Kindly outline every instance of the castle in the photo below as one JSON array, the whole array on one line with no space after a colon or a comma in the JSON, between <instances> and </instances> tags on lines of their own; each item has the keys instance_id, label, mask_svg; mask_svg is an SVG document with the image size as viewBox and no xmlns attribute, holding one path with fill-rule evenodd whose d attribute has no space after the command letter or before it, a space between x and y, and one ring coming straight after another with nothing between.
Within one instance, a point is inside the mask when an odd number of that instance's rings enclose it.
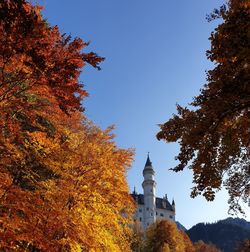
<instances>
[{"instance_id":1,"label":"castle","mask_svg":"<svg viewBox=\"0 0 250 252\"><path fill-rule=\"evenodd\" d=\"M141 223L142 227L145 229L151 224L158 220L166 219L168 220L175 221L175 203L173 199L172 204L168 201L167 196L160 198L156 197L155 193L156 185L154 178L155 173L148 154L145 166L143 170L143 174L144 180L142 184L144 194L137 194L135 190L131 195L135 201L137 205L137 210L135 214L135 220Z\"/></svg>"}]
</instances>

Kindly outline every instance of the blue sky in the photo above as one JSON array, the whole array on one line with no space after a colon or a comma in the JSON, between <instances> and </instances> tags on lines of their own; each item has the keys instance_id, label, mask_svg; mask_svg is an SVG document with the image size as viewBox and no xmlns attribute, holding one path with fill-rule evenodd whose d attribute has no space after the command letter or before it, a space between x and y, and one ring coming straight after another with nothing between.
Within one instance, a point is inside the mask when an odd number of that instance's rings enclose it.
<instances>
[{"instance_id":1,"label":"blue sky","mask_svg":"<svg viewBox=\"0 0 250 252\"><path fill-rule=\"evenodd\" d=\"M119 147L135 149L135 160L128 174L128 182L132 191L134 185L137 191L141 193L142 173L148 151L156 173L157 196L161 197L167 193L170 200L175 199L176 205L176 219L188 228L199 222L211 222L227 217L227 192L221 191L214 202L206 202L202 197L193 199L189 197L192 186L192 176L191 171L185 171L177 174L168 170L176 164L174 158L178 152L178 144L167 144L156 140L155 136L159 129L157 125L168 120L175 111L175 104L187 105L206 81L205 71L212 68L212 64L206 59L205 52L211 46L208 39L217 22L207 23L205 16L225 1L219 0L174 0L122 0L40 0L39 3L45 7L43 12L45 17L51 25L58 25L62 33L70 34L74 37L80 37L85 41L91 42L86 51L93 51L106 58L101 71L97 71L89 67L84 68L80 78L90 95L83 104L86 109L86 115L102 128L115 124L116 143ZM248 211L247 220L250 220L250 209L244 208Z\"/></svg>"}]
</instances>

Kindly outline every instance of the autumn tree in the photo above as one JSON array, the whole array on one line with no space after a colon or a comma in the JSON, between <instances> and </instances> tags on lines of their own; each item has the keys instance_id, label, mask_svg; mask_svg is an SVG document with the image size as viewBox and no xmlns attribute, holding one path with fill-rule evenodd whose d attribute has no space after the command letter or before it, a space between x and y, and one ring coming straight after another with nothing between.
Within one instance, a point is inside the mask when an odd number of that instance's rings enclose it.
<instances>
[{"instance_id":1,"label":"autumn tree","mask_svg":"<svg viewBox=\"0 0 250 252\"><path fill-rule=\"evenodd\" d=\"M1 165L5 170L8 169L14 179L14 183L26 187L33 188L32 181L26 181L35 176L41 176L36 172L30 171L34 176L25 176L25 169L37 163L35 159L37 153L31 153L31 148L26 149L27 143L34 142L31 135L37 132L46 136L47 141L50 137L51 142L61 137L59 129L54 126L55 122L60 118L68 120L71 113L83 110L80 104L81 98L87 95L86 91L82 89L82 84L78 82L78 77L83 66L89 61L95 67L103 59L92 53L87 54L80 51L86 45L82 40L77 38L72 41L69 36L61 35L57 27L50 27L42 17L40 12L41 8L37 6L34 7L24 0L12 1L5 0L0 3L0 75L0 107L1 111L0 116L0 128L1 126L0 139ZM24 165L25 161L29 165Z\"/></svg>"},{"instance_id":2,"label":"autumn tree","mask_svg":"<svg viewBox=\"0 0 250 252\"><path fill-rule=\"evenodd\" d=\"M133 203L128 193L128 187L126 181L126 172L132 158L132 150L121 150L115 144L110 129L104 131L93 125L82 114L81 99L88 95L78 79L82 67L88 63L99 69L98 63L104 60L93 53L83 53L82 49L87 45L81 39L77 38L73 40L65 35L61 35L57 27L52 27L42 18L40 6L33 6L25 0L10 1L3 0L0 4L0 128L0 247L4 251L125 251L130 245L130 232L129 225L133 210Z\"/></svg>"},{"instance_id":3,"label":"autumn tree","mask_svg":"<svg viewBox=\"0 0 250 252\"><path fill-rule=\"evenodd\" d=\"M214 199L216 190L221 189L223 182L230 195L229 201L231 210L244 212L239 203L239 198L250 205L249 199L250 191L250 170L249 161L250 133L249 129L250 121L250 86L249 82L250 70L250 48L249 44L250 38L250 4L248 0L229 0L227 4L222 6L219 10L215 10L209 17L210 21L216 18L222 18L223 22L212 33L210 38L211 42L211 49L207 51L207 58L215 63L215 68L207 72L207 83L202 89L200 94L193 99L190 107L185 107L177 106L177 114L160 126L161 130L157 135L158 140L164 140L168 142L180 142L180 151L177 157L179 164L173 170L177 172L182 170L186 167L190 168L193 172L193 181L195 185L191 194L192 198L201 194L209 201Z\"/></svg>"},{"instance_id":4,"label":"autumn tree","mask_svg":"<svg viewBox=\"0 0 250 252\"><path fill-rule=\"evenodd\" d=\"M201 240L198 241L194 243L195 251L198 252L221 252L221 250L220 250L214 245L210 243L208 244L205 243Z\"/></svg>"},{"instance_id":5,"label":"autumn tree","mask_svg":"<svg viewBox=\"0 0 250 252\"><path fill-rule=\"evenodd\" d=\"M78 131L70 132L65 132L67 139L63 144L54 146L54 148L42 146L46 154L43 164L56 172L58 178L44 180L36 184L39 188L32 191L13 185L7 190L1 199L2 213L1 217L0 242L2 248L12 249L29 248L34 247L43 251L74 251L80 248L87 251L119 251L126 250L130 246L131 232L129 226L133 212L134 204L128 193L128 188L125 175L126 167L130 165L132 152L128 150L118 149L112 140L113 136L109 133L110 129L103 131L89 123L85 119ZM8 184L4 182L3 186L11 186L11 179Z\"/></svg>"},{"instance_id":6,"label":"autumn tree","mask_svg":"<svg viewBox=\"0 0 250 252\"><path fill-rule=\"evenodd\" d=\"M61 180L52 180L44 182L53 190L45 192L44 196L60 214L64 220L59 219L59 223L63 223L64 227L57 230L61 236L62 240L67 239L67 244L78 246L88 251L129 251L131 235L129 224L131 224L134 204L128 192L128 186L126 180L126 167L130 165L132 154L131 150L126 150L118 149L113 141L113 137L109 129L103 132L84 118L78 131L65 133L68 139L60 146L59 150L55 149L49 153L46 161L46 165L59 172ZM50 215L50 221L54 222L53 215ZM55 234L53 230L51 237Z\"/></svg>"},{"instance_id":7,"label":"autumn tree","mask_svg":"<svg viewBox=\"0 0 250 252\"><path fill-rule=\"evenodd\" d=\"M164 220L162 220L151 225L148 229L146 233L146 247L145 251L162 252L169 252L167 251L174 252L182 252L186 251L183 236L179 231L177 228L176 224L170 221Z\"/></svg>"}]
</instances>

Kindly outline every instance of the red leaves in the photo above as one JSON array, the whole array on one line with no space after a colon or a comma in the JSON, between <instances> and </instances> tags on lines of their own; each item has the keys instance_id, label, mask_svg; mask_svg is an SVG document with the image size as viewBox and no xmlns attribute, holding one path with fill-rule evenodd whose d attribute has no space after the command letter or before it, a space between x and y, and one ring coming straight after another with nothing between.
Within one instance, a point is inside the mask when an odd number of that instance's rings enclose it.
<instances>
[{"instance_id":1,"label":"red leaves","mask_svg":"<svg viewBox=\"0 0 250 252\"><path fill-rule=\"evenodd\" d=\"M128 193L128 188L126 180L126 170L131 161L132 152L128 150L119 150L111 140L110 129L103 131L97 128L81 116L81 99L88 95L78 80L82 67L87 63L99 69L99 63L104 59L93 53L83 53L82 50L86 45L80 38L74 39L61 35L57 27L50 27L40 14L40 7L35 7L23 0L12 1L4 0L0 3L0 162L0 248L9 251L71 251L90 250L97 251L101 248L106 251L128 251L130 235L129 225L134 205ZM124 209L126 205L126 216L121 215Z\"/></svg>"},{"instance_id":2,"label":"red leaves","mask_svg":"<svg viewBox=\"0 0 250 252\"><path fill-rule=\"evenodd\" d=\"M78 38L71 41L70 37L62 36L59 32L57 27L49 27L46 22L42 19L40 12L39 7L33 7L29 4L22 1L15 3L3 4L1 13L7 13L1 21L0 26L2 33L0 40L0 50L2 56L0 60L0 68L3 69L1 76L2 80L2 86L7 88L17 79L21 82L27 82L27 90L32 90L32 85L48 85L56 98L60 107L65 111L70 112L70 111L81 110L80 100L75 96L79 94L82 98L88 94L82 90L82 85L78 83L78 78L80 73L80 69L84 66L86 62L99 69L99 63L104 59L93 53L82 53L81 51L86 45L82 40ZM15 80L13 77L6 82L3 75L15 73ZM19 92L20 88L11 89L11 93L15 94Z\"/></svg>"}]
</instances>

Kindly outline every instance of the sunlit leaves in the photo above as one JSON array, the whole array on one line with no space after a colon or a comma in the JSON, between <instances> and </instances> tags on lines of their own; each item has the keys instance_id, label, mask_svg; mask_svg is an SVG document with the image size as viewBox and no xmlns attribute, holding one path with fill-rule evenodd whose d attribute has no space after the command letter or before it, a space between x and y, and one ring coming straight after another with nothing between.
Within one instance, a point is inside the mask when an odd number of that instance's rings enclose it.
<instances>
[{"instance_id":1,"label":"sunlit leaves","mask_svg":"<svg viewBox=\"0 0 250 252\"><path fill-rule=\"evenodd\" d=\"M148 228L146 236L147 237L145 251L170 252L193 252L195 251L192 243L189 238L183 231L179 231L177 228L176 224L170 221L164 220L152 224L149 228Z\"/></svg>"},{"instance_id":2,"label":"sunlit leaves","mask_svg":"<svg viewBox=\"0 0 250 252\"><path fill-rule=\"evenodd\" d=\"M132 200L129 195L126 179L126 171L131 163L133 151L120 149L114 143L110 128L106 130L102 130L96 127L79 113L84 110L81 106L81 101L87 94L82 85L78 80L82 68L87 63L99 69L99 63L104 59L93 53L83 53L82 49L88 45L78 38L72 39L68 36L60 34L58 27L52 27L42 18L40 6L33 6L24 0L10 1L5 0L0 2L0 158L0 250L11 251L129 251L131 231L129 227L134 207Z\"/></svg>"}]
</instances>

